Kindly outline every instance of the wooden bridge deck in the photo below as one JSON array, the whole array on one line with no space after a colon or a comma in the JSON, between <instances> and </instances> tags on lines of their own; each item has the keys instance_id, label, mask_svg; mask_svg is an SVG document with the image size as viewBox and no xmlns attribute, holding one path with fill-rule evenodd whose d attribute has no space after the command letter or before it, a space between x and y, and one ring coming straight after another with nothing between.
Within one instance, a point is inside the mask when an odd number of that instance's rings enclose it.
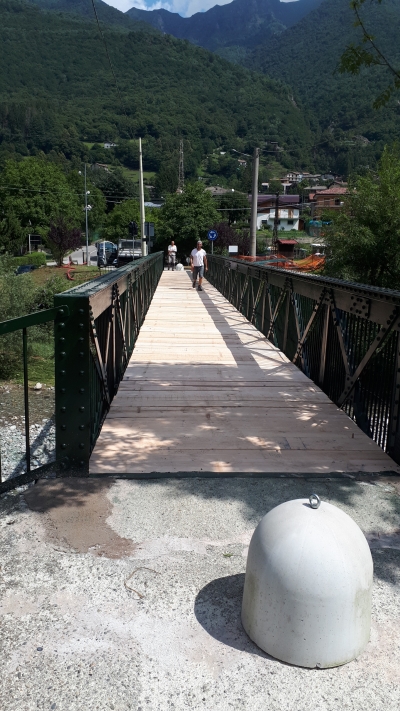
<instances>
[{"instance_id":1,"label":"wooden bridge deck","mask_svg":"<svg viewBox=\"0 0 400 711\"><path fill-rule=\"evenodd\" d=\"M187 272L163 273L118 393L115 397L90 461L90 473L146 475L157 474L167 475L272 473L311 474L400 471L399 467L341 411L296 367L239 313L219 292L206 282L204 292L194 291Z\"/></svg>"}]
</instances>

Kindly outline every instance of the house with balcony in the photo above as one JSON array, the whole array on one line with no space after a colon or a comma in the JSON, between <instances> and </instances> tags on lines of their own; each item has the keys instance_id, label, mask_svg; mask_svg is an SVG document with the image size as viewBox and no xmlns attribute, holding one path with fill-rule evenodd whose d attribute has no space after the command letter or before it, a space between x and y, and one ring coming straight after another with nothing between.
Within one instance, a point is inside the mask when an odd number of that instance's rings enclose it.
<instances>
[{"instance_id":1,"label":"house with balcony","mask_svg":"<svg viewBox=\"0 0 400 711\"><path fill-rule=\"evenodd\" d=\"M284 231L299 230L299 222L301 206L299 195L280 195L278 207L278 231ZM257 204L257 229L269 229L273 230L275 217L276 203L276 195L265 195L259 194ZM251 196L248 197L251 205Z\"/></svg>"},{"instance_id":2,"label":"house with balcony","mask_svg":"<svg viewBox=\"0 0 400 711\"><path fill-rule=\"evenodd\" d=\"M347 187L336 186L323 190L318 190L309 194L309 199L313 218L319 218L322 214L324 210L339 210L343 207L344 201L344 197L347 192Z\"/></svg>"}]
</instances>

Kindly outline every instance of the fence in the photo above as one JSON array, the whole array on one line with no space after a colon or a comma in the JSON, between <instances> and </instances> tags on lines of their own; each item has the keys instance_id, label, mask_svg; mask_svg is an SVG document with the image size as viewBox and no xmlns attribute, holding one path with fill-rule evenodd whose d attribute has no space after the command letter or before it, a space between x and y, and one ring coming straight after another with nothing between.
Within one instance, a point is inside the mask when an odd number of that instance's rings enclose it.
<instances>
[{"instance_id":1,"label":"fence","mask_svg":"<svg viewBox=\"0 0 400 711\"><path fill-rule=\"evenodd\" d=\"M41 475L40 468L31 470L30 434L29 429L28 345L28 328L49 322L54 320L55 358L55 396L56 460L59 465L87 466L89 458L104 420L130 358L139 332L163 269L163 252L133 262L84 284L75 287L56 296L54 308L0 323L0 336L20 330L22 334L22 346L24 381L26 473L1 483L1 460L0 465L0 493L29 482Z\"/></svg>"},{"instance_id":2,"label":"fence","mask_svg":"<svg viewBox=\"0 0 400 711\"><path fill-rule=\"evenodd\" d=\"M55 339L56 449L56 461L65 466L75 465L86 467L104 420L130 358L139 332L163 269L163 253L159 252L135 261L83 285L74 288L55 297L55 306L62 302L68 305L69 316L56 324Z\"/></svg>"},{"instance_id":3,"label":"fence","mask_svg":"<svg viewBox=\"0 0 400 711\"><path fill-rule=\"evenodd\" d=\"M55 328L68 317L69 311L63 300L62 295L56 308L48 309L0 323L0 336L12 333L18 331L22 331L22 348L23 370L24 394L25 447L26 474L17 478L16 483L22 483L26 478L29 479L31 471L30 434L29 411L28 363L28 328L53 321L55 322ZM0 462L0 483L2 482L1 469L1 459ZM8 489L3 484L2 490Z\"/></svg>"},{"instance_id":4,"label":"fence","mask_svg":"<svg viewBox=\"0 0 400 711\"><path fill-rule=\"evenodd\" d=\"M400 398L400 292L376 288L319 276L300 274L259 264L251 265L232 259L216 256L208 256L208 279L232 304L328 395L330 399L345 411L367 435L373 439L400 464L399 406Z\"/></svg>"}]
</instances>

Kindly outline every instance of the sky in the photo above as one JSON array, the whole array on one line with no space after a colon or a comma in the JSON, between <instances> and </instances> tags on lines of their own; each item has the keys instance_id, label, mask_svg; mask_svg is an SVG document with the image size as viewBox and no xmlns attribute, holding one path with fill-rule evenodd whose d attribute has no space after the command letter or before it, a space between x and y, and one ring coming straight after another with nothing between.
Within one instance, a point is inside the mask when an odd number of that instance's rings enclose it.
<instances>
[{"instance_id":1,"label":"sky","mask_svg":"<svg viewBox=\"0 0 400 711\"><path fill-rule=\"evenodd\" d=\"M197 12L203 12L218 4L219 5L229 4L232 0L103 0L109 4L124 12L128 11L131 7L135 7L146 10L150 10L163 8L172 12L178 13L186 18Z\"/></svg>"}]
</instances>

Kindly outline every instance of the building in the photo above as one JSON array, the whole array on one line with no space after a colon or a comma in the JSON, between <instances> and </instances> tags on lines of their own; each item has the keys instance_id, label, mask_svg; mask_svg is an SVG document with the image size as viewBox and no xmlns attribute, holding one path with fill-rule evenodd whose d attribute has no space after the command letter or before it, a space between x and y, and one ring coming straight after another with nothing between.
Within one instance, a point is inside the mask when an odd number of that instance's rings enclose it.
<instances>
[{"instance_id":1,"label":"building","mask_svg":"<svg viewBox=\"0 0 400 711\"><path fill-rule=\"evenodd\" d=\"M308 172L304 172L290 171L281 179L282 184L287 183L289 184L298 183L302 181L316 182L322 179L321 174L312 174Z\"/></svg>"},{"instance_id":2,"label":"building","mask_svg":"<svg viewBox=\"0 0 400 711\"><path fill-rule=\"evenodd\" d=\"M113 148L117 146L117 144L113 142L106 142L103 144L103 148L105 149L109 149Z\"/></svg>"},{"instance_id":3,"label":"building","mask_svg":"<svg viewBox=\"0 0 400 711\"><path fill-rule=\"evenodd\" d=\"M310 193L309 198L312 217L319 218L324 210L340 210L344 203L343 199L347 192L347 188L345 187L334 186L325 190L312 192Z\"/></svg>"},{"instance_id":4,"label":"building","mask_svg":"<svg viewBox=\"0 0 400 711\"><path fill-rule=\"evenodd\" d=\"M278 220L278 231L284 231L299 230L299 220L301 207L299 195L279 195ZM276 195L268 195L258 194L257 221L257 229L261 229L265 228L273 230L275 217L276 199ZM251 205L251 196L248 197Z\"/></svg>"}]
</instances>

